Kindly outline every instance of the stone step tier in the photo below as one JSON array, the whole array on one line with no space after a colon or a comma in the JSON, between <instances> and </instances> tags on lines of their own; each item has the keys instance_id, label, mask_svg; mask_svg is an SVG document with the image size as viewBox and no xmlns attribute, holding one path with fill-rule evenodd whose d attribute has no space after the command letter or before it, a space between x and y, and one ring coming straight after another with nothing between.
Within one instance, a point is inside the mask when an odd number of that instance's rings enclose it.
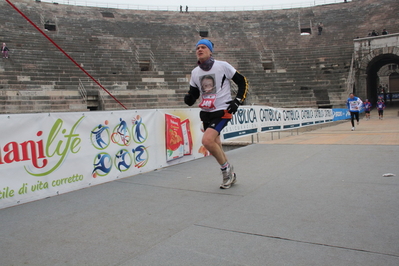
<instances>
[{"instance_id":1,"label":"stone step tier","mask_svg":"<svg viewBox=\"0 0 399 266\"><path fill-rule=\"evenodd\" d=\"M188 15L170 11L128 10L70 6L24 0L14 0L14 4L37 25L80 66L126 106L130 109L147 108L185 108L183 98L188 89L191 70L196 67L195 44L200 38L199 31L206 31L215 46L213 55L218 60L226 60L248 78L250 89L246 104L270 105L277 107L343 107L348 92L347 83L353 52L353 38L365 37L370 29L381 29L390 26L389 32L399 32L398 4L392 0L382 0L377 3L371 0L356 1L303 8L275 10L223 12L192 12ZM0 91L9 96L1 100L4 107L0 112L38 112L87 110L118 110L122 107L108 95L86 99L81 97L78 88L82 82L87 90L103 91L86 74L3 0L0 4L0 37L11 49L10 58L0 60ZM317 24L321 20L325 26L321 35L317 35ZM45 30L46 21L57 29L53 31ZM299 35L303 29L310 29L311 35Z\"/></svg>"}]
</instances>

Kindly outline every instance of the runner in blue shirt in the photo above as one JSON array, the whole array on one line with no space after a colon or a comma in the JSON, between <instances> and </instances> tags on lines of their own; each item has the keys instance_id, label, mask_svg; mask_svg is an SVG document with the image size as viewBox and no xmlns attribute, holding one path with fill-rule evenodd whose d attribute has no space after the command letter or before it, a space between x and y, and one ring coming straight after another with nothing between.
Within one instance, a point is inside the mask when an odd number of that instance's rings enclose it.
<instances>
[{"instance_id":1,"label":"runner in blue shirt","mask_svg":"<svg viewBox=\"0 0 399 266\"><path fill-rule=\"evenodd\" d=\"M363 103L360 98L356 97L352 92L351 94L350 92L349 97L347 100L347 106L349 110L351 117L352 131L356 130L355 129L354 120L356 117L357 125L359 125L359 116L360 110L363 104Z\"/></svg>"},{"instance_id":2,"label":"runner in blue shirt","mask_svg":"<svg viewBox=\"0 0 399 266\"><path fill-rule=\"evenodd\" d=\"M364 103L365 112L366 120L369 120L370 118L370 113L372 105L368 100L367 98Z\"/></svg>"},{"instance_id":3,"label":"runner in blue shirt","mask_svg":"<svg viewBox=\"0 0 399 266\"><path fill-rule=\"evenodd\" d=\"M376 105L377 107L378 113L379 115L379 119L382 120L383 118L383 112L385 108L385 105L384 101L380 98L379 98Z\"/></svg>"}]
</instances>

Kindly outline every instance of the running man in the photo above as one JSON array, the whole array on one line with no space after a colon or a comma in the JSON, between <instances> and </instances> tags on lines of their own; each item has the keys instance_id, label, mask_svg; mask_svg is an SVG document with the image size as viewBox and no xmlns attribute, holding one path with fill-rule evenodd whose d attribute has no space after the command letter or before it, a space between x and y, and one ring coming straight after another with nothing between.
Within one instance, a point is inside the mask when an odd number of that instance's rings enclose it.
<instances>
[{"instance_id":1,"label":"running man","mask_svg":"<svg viewBox=\"0 0 399 266\"><path fill-rule=\"evenodd\" d=\"M377 105L377 108L380 121L381 120L383 120L383 113L386 106L385 105L384 101L380 98L379 98L376 105Z\"/></svg>"},{"instance_id":2,"label":"running man","mask_svg":"<svg viewBox=\"0 0 399 266\"><path fill-rule=\"evenodd\" d=\"M370 113L372 105L367 98L364 103L365 112L366 120L369 120L370 118Z\"/></svg>"},{"instance_id":3,"label":"running man","mask_svg":"<svg viewBox=\"0 0 399 266\"><path fill-rule=\"evenodd\" d=\"M212 56L213 50L213 43L206 39L201 39L196 45L196 54L198 61L198 66L192 70L191 75L189 92L185 96L184 100L187 105L192 106L199 97L200 99L199 107L201 108L200 114L200 118L203 124L204 132L202 139L202 143L207 150L212 154L220 165L223 176L223 180L220 189L229 189L236 181L236 175L234 171L233 166L229 163L225 153L222 148L222 144L220 138L220 133L230 120L239 107L244 101L246 97L248 89L248 84L246 78L227 62L215 60ZM233 100L231 94L230 79L238 85L238 92Z\"/></svg>"},{"instance_id":4,"label":"running man","mask_svg":"<svg viewBox=\"0 0 399 266\"><path fill-rule=\"evenodd\" d=\"M359 116L360 110L363 104L363 103L360 98L356 97L352 92L351 94L350 92L349 97L347 100L347 107L350 111L352 128L351 130L354 131L355 129L354 120L356 117L357 125L359 125Z\"/></svg>"}]
</instances>

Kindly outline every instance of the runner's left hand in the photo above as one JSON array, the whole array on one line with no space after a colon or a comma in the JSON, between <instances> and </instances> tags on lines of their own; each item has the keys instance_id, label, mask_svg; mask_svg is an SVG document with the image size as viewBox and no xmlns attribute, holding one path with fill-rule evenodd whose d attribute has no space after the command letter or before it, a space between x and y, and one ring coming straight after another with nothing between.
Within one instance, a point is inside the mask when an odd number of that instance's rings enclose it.
<instances>
[{"instance_id":1,"label":"runner's left hand","mask_svg":"<svg viewBox=\"0 0 399 266\"><path fill-rule=\"evenodd\" d=\"M236 99L233 100L225 103L229 104L228 108L227 109L228 113L234 114L235 113L236 113L240 104L240 102Z\"/></svg>"}]
</instances>

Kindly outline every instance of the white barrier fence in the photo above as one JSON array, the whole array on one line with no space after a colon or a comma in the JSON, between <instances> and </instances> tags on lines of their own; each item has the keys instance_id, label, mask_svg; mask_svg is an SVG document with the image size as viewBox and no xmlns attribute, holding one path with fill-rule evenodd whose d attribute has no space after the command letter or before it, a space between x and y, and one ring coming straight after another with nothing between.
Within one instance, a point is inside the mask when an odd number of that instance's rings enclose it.
<instances>
[{"instance_id":1,"label":"white barrier fence","mask_svg":"<svg viewBox=\"0 0 399 266\"><path fill-rule=\"evenodd\" d=\"M0 138L0 209L108 182L210 155L201 144L202 133L198 107L191 109L170 109L87 112L83 113L55 113L0 115L2 127ZM277 109L265 106L242 106L220 135L225 140L266 131L289 129L333 121L333 109Z\"/></svg>"}]
</instances>

